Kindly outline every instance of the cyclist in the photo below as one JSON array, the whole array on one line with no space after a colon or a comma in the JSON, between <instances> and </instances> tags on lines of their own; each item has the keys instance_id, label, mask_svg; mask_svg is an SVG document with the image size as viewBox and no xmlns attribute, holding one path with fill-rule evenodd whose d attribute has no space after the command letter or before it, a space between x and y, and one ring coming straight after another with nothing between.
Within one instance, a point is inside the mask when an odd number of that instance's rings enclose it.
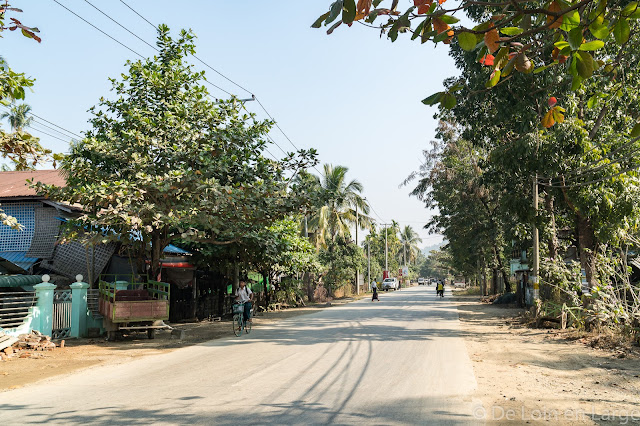
<instances>
[{"instance_id":1,"label":"cyclist","mask_svg":"<svg viewBox=\"0 0 640 426\"><path fill-rule=\"evenodd\" d=\"M438 296L439 294L442 298L444 295L444 281L442 280L440 280L437 285L436 287L437 293Z\"/></svg>"},{"instance_id":2,"label":"cyclist","mask_svg":"<svg viewBox=\"0 0 640 426\"><path fill-rule=\"evenodd\" d=\"M236 290L235 295L235 299L237 303L244 303L244 321L252 322L251 313L252 304L254 295L250 288L246 286L246 281L242 279L239 283L239 286Z\"/></svg>"}]
</instances>

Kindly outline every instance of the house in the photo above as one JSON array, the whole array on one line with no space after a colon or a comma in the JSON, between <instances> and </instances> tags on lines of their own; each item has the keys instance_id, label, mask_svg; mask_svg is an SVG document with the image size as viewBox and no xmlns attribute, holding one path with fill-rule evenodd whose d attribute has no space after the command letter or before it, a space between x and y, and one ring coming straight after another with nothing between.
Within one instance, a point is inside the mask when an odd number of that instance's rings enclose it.
<instances>
[{"instance_id":1,"label":"house","mask_svg":"<svg viewBox=\"0 0 640 426\"><path fill-rule=\"evenodd\" d=\"M57 244L62 222L78 215L83 211L80 207L52 201L37 194L28 181L39 182L61 186L65 186L65 178L59 170L34 170L32 171L12 171L0 172L0 207L8 215L15 217L22 226L22 230L15 230L5 226L0 226L0 273L25 274L32 274L37 267L58 274L72 282L75 275L82 271L86 273L86 248L79 243ZM111 256L115 247L96 248L96 253L104 252L100 259ZM96 263L95 270L100 270L106 266L106 261Z\"/></svg>"}]
</instances>

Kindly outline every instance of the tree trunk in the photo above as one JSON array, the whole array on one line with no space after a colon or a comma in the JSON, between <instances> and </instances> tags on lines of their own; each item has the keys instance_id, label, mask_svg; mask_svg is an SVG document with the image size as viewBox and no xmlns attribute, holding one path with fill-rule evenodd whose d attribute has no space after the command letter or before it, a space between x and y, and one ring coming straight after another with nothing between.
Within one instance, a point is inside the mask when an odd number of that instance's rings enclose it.
<instances>
[{"instance_id":1,"label":"tree trunk","mask_svg":"<svg viewBox=\"0 0 640 426\"><path fill-rule=\"evenodd\" d=\"M150 275L150 279L155 280L160 280L161 266L160 261L161 261L163 250L166 245L162 237L165 232L161 229L153 229L151 236L152 241L151 254Z\"/></svg>"},{"instance_id":2,"label":"tree trunk","mask_svg":"<svg viewBox=\"0 0 640 426\"><path fill-rule=\"evenodd\" d=\"M589 288L591 288L597 285L597 273L595 253L596 247L596 240L593 228L589 220L582 216L578 211L577 216L579 252L581 267L586 271L586 278Z\"/></svg>"},{"instance_id":3,"label":"tree trunk","mask_svg":"<svg viewBox=\"0 0 640 426\"><path fill-rule=\"evenodd\" d=\"M493 248L494 256L496 264L497 264L504 281L505 288L505 292L511 292L511 284L507 278L507 277L500 253L495 241L494 239ZM495 295L495 290L494 293Z\"/></svg>"}]
</instances>

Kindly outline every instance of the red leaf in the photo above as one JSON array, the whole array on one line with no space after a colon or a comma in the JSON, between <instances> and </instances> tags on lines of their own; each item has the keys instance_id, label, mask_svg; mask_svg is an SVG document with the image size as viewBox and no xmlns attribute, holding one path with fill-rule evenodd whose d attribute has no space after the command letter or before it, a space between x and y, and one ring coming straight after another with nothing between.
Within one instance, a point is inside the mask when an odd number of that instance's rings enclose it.
<instances>
[{"instance_id":1,"label":"red leaf","mask_svg":"<svg viewBox=\"0 0 640 426\"><path fill-rule=\"evenodd\" d=\"M483 65L488 66L493 66L495 57L489 53L482 58L478 61Z\"/></svg>"}]
</instances>

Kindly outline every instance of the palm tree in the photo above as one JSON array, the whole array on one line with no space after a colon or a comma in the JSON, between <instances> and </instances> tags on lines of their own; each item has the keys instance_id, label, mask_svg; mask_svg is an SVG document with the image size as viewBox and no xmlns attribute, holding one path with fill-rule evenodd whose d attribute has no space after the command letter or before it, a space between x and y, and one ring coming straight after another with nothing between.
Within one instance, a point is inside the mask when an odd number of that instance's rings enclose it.
<instances>
[{"instance_id":1,"label":"palm tree","mask_svg":"<svg viewBox=\"0 0 640 426\"><path fill-rule=\"evenodd\" d=\"M400 240L402 245L402 249L405 265L407 262L407 256L410 264L412 259L415 259L420 249L417 244L423 241L411 226L406 225L400 234Z\"/></svg>"},{"instance_id":2,"label":"palm tree","mask_svg":"<svg viewBox=\"0 0 640 426\"><path fill-rule=\"evenodd\" d=\"M314 241L317 247L326 246L327 240L332 240L339 236L347 239L351 236L350 227L357 224L358 228L365 229L371 226L372 220L368 215L370 208L367 202L361 195L363 188L362 184L356 180L347 181L346 175L348 171L348 167L325 164L323 177L314 176L316 188L320 201L311 215L308 224Z\"/></svg>"},{"instance_id":3,"label":"palm tree","mask_svg":"<svg viewBox=\"0 0 640 426\"><path fill-rule=\"evenodd\" d=\"M26 127L30 125L34 117L29 117L28 115L32 108L27 104L21 104L19 105L13 105L9 112L5 112L0 115L0 119L8 119L12 131L22 131Z\"/></svg>"}]
</instances>

